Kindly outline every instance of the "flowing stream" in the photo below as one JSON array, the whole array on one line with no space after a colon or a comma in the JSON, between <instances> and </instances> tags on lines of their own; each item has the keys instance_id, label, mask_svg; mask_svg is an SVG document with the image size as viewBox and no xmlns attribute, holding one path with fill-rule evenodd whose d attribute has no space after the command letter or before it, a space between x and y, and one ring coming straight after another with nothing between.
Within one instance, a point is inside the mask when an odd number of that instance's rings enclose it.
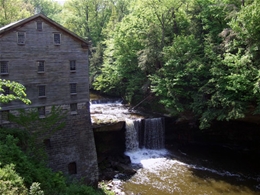
<instances>
[{"instance_id":1,"label":"flowing stream","mask_svg":"<svg viewBox=\"0 0 260 195\"><path fill-rule=\"evenodd\" d=\"M130 157L133 168L137 170L136 174L126 180L115 178L114 181L121 190L116 194L137 195L202 195L217 195L221 194L228 195L260 195L260 179L259 164L249 158L234 154L218 152L205 147L183 148L180 149L176 148L165 147L165 140L164 123L163 118L146 118L135 115L131 115L126 107L117 101L104 104L91 104L92 120L102 117L108 120L113 120L117 117L126 121L126 150L125 154Z\"/></svg>"}]
</instances>

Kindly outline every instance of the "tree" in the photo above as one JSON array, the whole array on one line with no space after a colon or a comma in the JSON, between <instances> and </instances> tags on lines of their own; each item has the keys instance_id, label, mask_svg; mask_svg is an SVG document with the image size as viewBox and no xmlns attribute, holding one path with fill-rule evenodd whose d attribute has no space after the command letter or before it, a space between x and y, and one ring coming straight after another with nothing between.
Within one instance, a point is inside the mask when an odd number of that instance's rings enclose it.
<instances>
[{"instance_id":1,"label":"tree","mask_svg":"<svg viewBox=\"0 0 260 195\"><path fill-rule=\"evenodd\" d=\"M32 5L28 3L26 3L22 0L0 0L0 27L8 24L12 22L14 22L18 20L23 19L32 15L34 11Z\"/></svg>"},{"instance_id":2,"label":"tree","mask_svg":"<svg viewBox=\"0 0 260 195\"><path fill-rule=\"evenodd\" d=\"M129 14L124 17L120 22L116 24L114 30L108 34L108 38L105 42L106 46L106 50L104 52L104 62L100 72L102 72L96 79L94 83L95 89L113 93L117 92L129 101L137 100L149 94L149 81L148 76L155 73L157 71L163 66L163 48L172 42L174 36L170 32L178 33L185 29L187 19L183 15L181 9L178 9L182 6L181 2L175 9L173 2L163 1L141 1L132 1L129 10ZM107 77L107 75L112 75L114 76Z\"/></svg>"},{"instance_id":3,"label":"tree","mask_svg":"<svg viewBox=\"0 0 260 195\"><path fill-rule=\"evenodd\" d=\"M61 17L62 7L58 2L50 0L23 0L26 2L32 5L33 5L34 9L34 13L41 13L54 20L59 23L61 22L63 17Z\"/></svg>"},{"instance_id":4,"label":"tree","mask_svg":"<svg viewBox=\"0 0 260 195\"><path fill-rule=\"evenodd\" d=\"M110 17L111 13L111 4L106 0L68 0L64 5L62 14L66 16L62 22L64 25L66 27L80 36L85 38L91 41L94 46L99 42L103 40L102 30L106 25Z\"/></svg>"},{"instance_id":5,"label":"tree","mask_svg":"<svg viewBox=\"0 0 260 195\"><path fill-rule=\"evenodd\" d=\"M165 48L165 66L154 75L151 76L152 84L152 90L160 97L161 101L169 110L173 114L182 114L191 113L194 119L199 119L200 123L200 128L207 128L213 120L231 120L245 117L246 114L259 113L259 56L258 52L259 40L258 24L259 16L256 14L259 10L259 0L247 5L239 10L236 6L229 1L216 5L217 1L198 1L200 4L199 8L195 6L197 14L199 12L197 19L198 25L194 25L200 28L191 32L201 32L201 35L196 33L195 36L177 36L174 40L173 45ZM231 9L233 12L230 16Z\"/></svg>"},{"instance_id":6,"label":"tree","mask_svg":"<svg viewBox=\"0 0 260 195\"><path fill-rule=\"evenodd\" d=\"M25 103L25 104L29 104L31 103L29 99L26 98L25 88L22 84L12 81L0 79L0 93L1 91L0 98L0 103L7 103L11 101L18 100L19 100ZM9 91L9 90L12 92L11 94Z\"/></svg>"}]
</instances>

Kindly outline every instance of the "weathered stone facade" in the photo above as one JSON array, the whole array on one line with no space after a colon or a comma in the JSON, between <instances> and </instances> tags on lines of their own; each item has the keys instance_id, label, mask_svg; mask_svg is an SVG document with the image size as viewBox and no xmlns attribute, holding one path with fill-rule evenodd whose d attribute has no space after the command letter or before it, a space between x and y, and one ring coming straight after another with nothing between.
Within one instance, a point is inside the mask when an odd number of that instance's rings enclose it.
<instances>
[{"instance_id":1,"label":"weathered stone facade","mask_svg":"<svg viewBox=\"0 0 260 195\"><path fill-rule=\"evenodd\" d=\"M0 114L20 109L38 108L41 116L48 113L50 106L64 106L71 110L68 114L65 128L57 132L51 137L47 148L50 159L50 167L56 171L62 171L66 174L69 174L78 179L83 179L87 183L96 184L98 177L98 172L96 152L89 110L89 82L88 43L84 40L45 16L39 14L6 26L0 29L0 51L1 79L4 79L18 82L22 84L26 87L26 93L32 104L26 105L18 101L0 105L2 109ZM0 121L1 124L9 122L5 119Z\"/></svg>"}]
</instances>

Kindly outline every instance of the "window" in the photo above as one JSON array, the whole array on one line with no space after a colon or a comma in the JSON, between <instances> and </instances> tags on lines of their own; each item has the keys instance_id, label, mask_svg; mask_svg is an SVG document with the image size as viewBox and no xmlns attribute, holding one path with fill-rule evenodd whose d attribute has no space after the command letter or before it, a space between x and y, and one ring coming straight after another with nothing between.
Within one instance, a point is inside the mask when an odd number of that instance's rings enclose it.
<instances>
[{"instance_id":1,"label":"window","mask_svg":"<svg viewBox=\"0 0 260 195\"><path fill-rule=\"evenodd\" d=\"M61 34L59 33L54 33L54 44L56 45L60 45L61 41Z\"/></svg>"},{"instance_id":2,"label":"window","mask_svg":"<svg viewBox=\"0 0 260 195\"><path fill-rule=\"evenodd\" d=\"M70 103L70 108L71 114L77 114L77 103L72 103L71 105Z\"/></svg>"},{"instance_id":3,"label":"window","mask_svg":"<svg viewBox=\"0 0 260 195\"><path fill-rule=\"evenodd\" d=\"M77 84L75 83L71 83L70 86L70 93L72 94L76 94L77 92Z\"/></svg>"},{"instance_id":4,"label":"window","mask_svg":"<svg viewBox=\"0 0 260 195\"><path fill-rule=\"evenodd\" d=\"M1 74L8 74L8 61L0 61L1 70Z\"/></svg>"},{"instance_id":5,"label":"window","mask_svg":"<svg viewBox=\"0 0 260 195\"><path fill-rule=\"evenodd\" d=\"M36 24L36 28L38 31L42 31L42 21L37 21Z\"/></svg>"},{"instance_id":6,"label":"window","mask_svg":"<svg viewBox=\"0 0 260 195\"><path fill-rule=\"evenodd\" d=\"M38 107L38 111L39 117L45 117L45 108L43 105L42 107Z\"/></svg>"},{"instance_id":7,"label":"window","mask_svg":"<svg viewBox=\"0 0 260 195\"><path fill-rule=\"evenodd\" d=\"M72 162L68 164L68 171L70 175L75 174L77 174L77 169L76 162Z\"/></svg>"},{"instance_id":8,"label":"window","mask_svg":"<svg viewBox=\"0 0 260 195\"><path fill-rule=\"evenodd\" d=\"M2 93L5 95L11 94L10 93L10 88L8 87L3 87L4 92Z\"/></svg>"},{"instance_id":9,"label":"window","mask_svg":"<svg viewBox=\"0 0 260 195\"><path fill-rule=\"evenodd\" d=\"M46 148L50 148L51 147L51 143L50 139L44 139L43 142Z\"/></svg>"},{"instance_id":10,"label":"window","mask_svg":"<svg viewBox=\"0 0 260 195\"><path fill-rule=\"evenodd\" d=\"M1 119L1 123L8 123L9 121L9 110L4 110L6 111L1 111L0 115Z\"/></svg>"},{"instance_id":11,"label":"window","mask_svg":"<svg viewBox=\"0 0 260 195\"><path fill-rule=\"evenodd\" d=\"M17 35L17 43L23 45L21 44L25 44L25 32L18 32Z\"/></svg>"},{"instance_id":12,"label":"window","mask_svg":"<svg viewBox=\"0 0 260 195\"><path fill-rule=\"evenodd\" d=\"M75 72L76 70L76 61L74 60L70 60L70 70L71 72Z\"/></svg>"},{"instance_id":13,"label":"window","mask_svg":"<svg viewBox=\"0 0 260 195\"><path fill-rule=\"evenodd\" d=\"M46 96L45 91L45 85L40 85L42 86L38 86L38 91L39 97L45 97Z\"/></svg>"},{"instance_id":14,"label":"window","mask_svg":"<svg viewBox=\"0 0 260 195\"><path fill-rule=\"evenodd\" d=\"M41 72L39 73L44 72L44 68L45 62L43 61L37 61L38 67L38 72Z\"/></svg>"}]
</instances>

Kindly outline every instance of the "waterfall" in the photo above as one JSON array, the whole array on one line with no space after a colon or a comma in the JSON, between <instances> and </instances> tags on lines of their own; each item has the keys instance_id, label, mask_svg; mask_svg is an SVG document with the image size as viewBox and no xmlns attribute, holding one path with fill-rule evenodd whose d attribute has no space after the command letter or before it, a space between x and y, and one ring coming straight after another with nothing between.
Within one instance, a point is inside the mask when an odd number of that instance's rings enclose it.
<instances>
[{"instance_id":1,"label":"waterfall","mask_svg":"<svg viewBox=\"0 0 260 195\"><path fill-rule=\"evenodd\" d=\"M139 146L138 139L138 127L137 129L139 121L140 120L135 121L128 119L126 119L126 131L125 135L126 139L126 151L134 151L138 150Z\"/></svg>"},{"instance_id":2,"label":"waterfall","mask_svg":"<svg viewBox=\"0 0 260 195\"><path fill-rule=\"evenodd\" d=\"M163 123L162 118L153 118L149 119L146 119L144 122L144 140L143 138L144 147L148 149L163 149L164 147L164 127Z\"/></svg>"},{"instance_id":3,"label":"waterfall","mask_svg":"<svg viewBox=\"0 0 260 195\"><path fill-rule=\"evenodd\" d=\"M150 119L137 120L133 121L133 120L126 119L126 151L135 151L139 149L139 148L154 149L163 149L164 147L164 125L163 118L148 118Z\"/></svg>"}]
</instances>

